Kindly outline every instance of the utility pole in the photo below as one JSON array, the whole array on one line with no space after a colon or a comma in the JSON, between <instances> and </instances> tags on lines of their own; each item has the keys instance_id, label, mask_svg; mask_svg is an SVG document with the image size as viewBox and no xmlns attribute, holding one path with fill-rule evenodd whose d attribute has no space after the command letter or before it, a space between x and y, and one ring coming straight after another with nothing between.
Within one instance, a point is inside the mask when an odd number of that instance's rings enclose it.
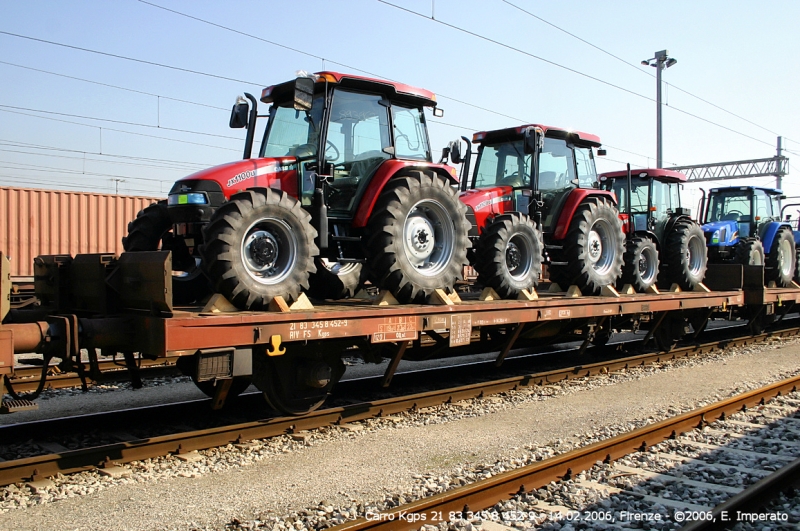
<instances>
[{"instance_id":1,"label":"utility pole","mask_svg":"<svg viewBox=\"0 0 800 531\"><path fill-rule=\"evenodd\" d=\"M782 137L778 135L777 140L776 168L775 179L775 187L782 190L782 178L783 174L781 170L780 160L782 155Z\"/></svg>"},{"instance_id":2,"label":"utility pole","mask_svg":"<svg viewBox=\"0 0 800 531\"><path fill-rule=\"evenodd\" d=\"M641 61L641 64L646 66L648 65L656 68L657 94L656 93L657 113L656 118L657 140L657 168L663 168L663 153L662 130L662 90L661 71L672 66L677 63L676 59L668 57L668 50L663 50L655 52L655 57L650 59Z\"/></svg>"}]
</instances>

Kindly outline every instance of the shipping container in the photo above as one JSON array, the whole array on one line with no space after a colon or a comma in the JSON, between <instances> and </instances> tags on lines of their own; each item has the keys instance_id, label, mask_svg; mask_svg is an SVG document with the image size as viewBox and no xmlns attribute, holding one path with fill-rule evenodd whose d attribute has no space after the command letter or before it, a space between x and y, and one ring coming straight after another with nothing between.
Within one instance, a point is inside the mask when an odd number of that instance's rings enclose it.
<instances>
[{"instance_id":1,"label":"shipping container","mask_svg":"<svg viewBox=\"0 0 800 531\"><path fill-rule=\"evenodd\" d=\"M32 259L39 255L54 254L105 253L119 254L123 251L122 237L127 234L127 223L134 219L139 211L160 198L66 191L7 187L0 187L0 250L11 258L11 277L24 277L33 275Z\"/></svg>"}]
</instances>

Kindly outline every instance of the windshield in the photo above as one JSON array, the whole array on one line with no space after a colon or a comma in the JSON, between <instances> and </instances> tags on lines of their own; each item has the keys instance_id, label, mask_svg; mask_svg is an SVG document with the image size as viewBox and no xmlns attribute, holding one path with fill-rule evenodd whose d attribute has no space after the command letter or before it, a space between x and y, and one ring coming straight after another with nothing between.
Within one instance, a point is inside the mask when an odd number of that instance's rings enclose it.
<instances>
[{"instance_id":1,"label":"windshield","mask_svg":"<svg viewBox=\"0 0 800 531\"><path fill-rule=\"evenodd\" d=\"M260 157L307 156L316 154L317 142L322 114L323 101L321 95L314 98L311 112L301 111L293 109L293 100L274 105L270 109L270 119L261 148Z\"/></svg>"},{"instance_id":2,"label":"windshield","mask_svg":"<svg viewBox=\"0 0 800 531\"><path fill-rule=\"evenodd\" d=\"M523 139L511 142L504 142L496 144L487 144L482 146L474 176L475 180L475 188L483 188L501 185L519 187L528 186L530 182L530 154L524 154Z\"/></svg>"},{"instance_id":3,"label":"windshield","mask_svg":"<svg viewBox=\"0 0 800 531\"><path fill-rule=\"evenodd\" d=\"M648 209L649 179L638 177L631 177L631 213L647 213ZM614 179L612 188L616 195L620 212L626 213L628 208L627 185L627 177L619 177Z\"/></svg>"},{"instance_id":4,"label":"windshield","mask_svg":"<svg viewBox=\"0 0 800 531\"><path fill-rule=\"evenodd\" d=\"M750 194L749 190L733 190L727 191L712 192L706 222L723 221L750 221L751 211Z\"/></svg>"}]
</instances>

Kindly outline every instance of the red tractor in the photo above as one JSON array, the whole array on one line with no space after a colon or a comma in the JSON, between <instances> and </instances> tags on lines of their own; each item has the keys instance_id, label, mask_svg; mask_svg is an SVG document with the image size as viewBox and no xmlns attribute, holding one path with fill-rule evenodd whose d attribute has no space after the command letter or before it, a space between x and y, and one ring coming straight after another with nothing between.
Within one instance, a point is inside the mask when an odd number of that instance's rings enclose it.
<instances>
[{"instance_id":1,"label":"red tractor","mask_svg":"<svg viewBox=\"0 0 800 531\"><path fill-rule=\"evenodd\" d=\"M391 82L331 72L322 72L265 88L260 101L271 105L267 115L259 115L255 97L239 98L231 114L230 127L247 129L243 160L203 170L176 182L166 200L147 207L129 225L129 234L123 241L126 251L171 250L173 262L173 292L175 303L196 303L215 290L241 309L262 310L278 295L291 303L304 290L316 298L343 298L352 295L363 279L391 292L401 303L423 302L438 288L449 289L460 278L470 245L465 206L458 201L454 168L432 162L423 108L436 106L435 95L426 90ZM257 158L251 158L258 117L269 117Z\"/></svg>"},{"instance_id":2,"label":"red tractor","mask_svg":"<svg viewBox=\"0 0 800 531\"><path fill-rule=\"evenodd\" d=\"M479 275L478 282L492 288L503 298L513 298L538 284L542 263L549 264L549 278L564 288L576 284L584 294L596 294L605 286L613 285L621 273L624 237L614 195L608 191L598 189L593 149L601 146L599 138L594 135L539 125L525 125L519 127L476 133L472 141L479 144L476 166L471 179L462 178L461 200L469 207L468 216L472 224L470 235L474 243L470 261ZM468 176L471 152L469 145L464 161L463 176ZM462 161L458 150L450 152L454 162Z\"/></svg>"}]
</instances>

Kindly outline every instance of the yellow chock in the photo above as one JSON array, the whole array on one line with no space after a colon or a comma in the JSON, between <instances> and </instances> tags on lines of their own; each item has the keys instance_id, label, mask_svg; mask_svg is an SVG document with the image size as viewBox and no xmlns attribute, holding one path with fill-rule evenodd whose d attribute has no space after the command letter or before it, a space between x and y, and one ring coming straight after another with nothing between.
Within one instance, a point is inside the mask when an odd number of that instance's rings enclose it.
<instances>
[{"instance_id":1,"label":"yellow chock","mask_svg":"<svg viewBox=\"0 0 800 531\"><path fill-rule=\"evenodd\" d=\"M387 290L381 290L377 298L373 299L373 304L378 306L399 305L399 303L393 295Z\"/></svg>"},{"instance_id":2,"label":"yellow chock","mask_svg":"<svg viewBox=\"0 0 800 531\"><path fill-rule=\"evenodd\" d=\"M301 293L299 297L289 306L290 310L294 311L305 310L313 310L314 306L308 298L305 293Z\"/></svg>"},{"instance_id":3,"label":"yellow chock","mask_svg":"<svg viewBox=\"0 0 800 531\"><path fill-rule=\"evenodd\" d=\"M200 313L222 313L239 311L229 300L219 293L212 295Z\"/></svg>"},{"instance_id":4,"label":"yellow chock","mask_svg":"<svg viewBox=\"0 0 800 531\"><path fill-rule=\"evenodd\" d=\"M622 295L631 295L635 294L635 290L632 285L628 284L625 284L621 289L619 292Z\"/></svg>"},{"instance_id":5,"label":"yellow chock","mask_svg":"<svg viewBox=\"0 0 800 531\"><path fill-rule=\"evenodd\" d=\"M581 297L582 293L579 287L575 285L571 285L567 291L566 293L566 297L572 298Z\"/></svg>"},{"instance_id":6,"label":"yellow chock","mask_svg":"<svg viewBox=\"0 0 800 531\"><path fill-rule=\"evenodd\" d=\"M555 283L551 283L548 289L549 294L550 293L559 293L564 291L560 286L559 284Z\"/></svg>"},{"instance_id":7,"label":"yellow chock","mask_svg":"<svg viewBox=\"0 0 800 531\"><path fill-rule=\"evenodd\" d=\"M682 290L678 284L674 283L670 286L669 291L670 292L674 293L678 293L682 292Z\"/></svg>"},{"instance_id":8,"label":"yellow chock","mask_svg":"<svg viewBox=\"0 0 800 531\"><path fill-rule=\"evenodd\" d=\"M479 299L481 301L490 301L499 300L502 298L490 287L485 287L481 293Z\"/></svg>"},{"instance_id":9,"label":"yellow chock","mask_svg":"<svg viewBox=\"0 0 800 531\"><path fill-rule=\"evenodd\" d=\"M429 298L428 303L436 305L453 305L455 304L448 294L442 289L436 289Z\"/></svg>"},{"instance_id":10,"label":"yellow chock","mask_svg":"<svg viewBox=\"0 0 800 531\"><path fill-rule=\"evenodd\" d=\"M698 284L694 286L693 291L697 292L710 293L711 291L709 288L702 283L698 283Z\"/></svg>"},{"instance_id":11,"label":"yellow chock","mask_svg":"<svg viewBox=\"0 0 800 531\"><path fill-rule=\"evenodd\" d=\"M601 290L601 296L608 297L612 297L619 298L620 296L619 292L612 286L610 285L606 285L608 286L603 286Z\"/></svg>"},{"instance_id":12,"label":"yellow chock","mask_svg":"<svg viewBox=\"0 0 800 531\"><path fill-rule=\"evenodd\" d=\"M657 295L661 293L660 292L656 286L657 285L653 284L646 289L646 293L655 294ZM678 286L674 285L672 286L676 286L677 287Z\"/></svg>"},{"instance_id":13,"label":"yellow chock","mask_svg":"<svg viewBox=\"0 0 800 531\"><path fill-rule=\"evenodd\" d=\"M276 296L270 301L269 306L269 311L285 313L291 311L289 307L285 300L282 296Z\"/></svg>"},{"instance_id":14,"label":"yellow chock","mask_svg":"<svg viewBox=\"0 0 800 531\"><path fill-rule=\"evenodd\" d=\"M538 295L535 289L531 288L533 289L527 290L525 289L521 290L520 294L518 295L517 300L529 301L538 300Z\"/></svg>"}]
</instances>

